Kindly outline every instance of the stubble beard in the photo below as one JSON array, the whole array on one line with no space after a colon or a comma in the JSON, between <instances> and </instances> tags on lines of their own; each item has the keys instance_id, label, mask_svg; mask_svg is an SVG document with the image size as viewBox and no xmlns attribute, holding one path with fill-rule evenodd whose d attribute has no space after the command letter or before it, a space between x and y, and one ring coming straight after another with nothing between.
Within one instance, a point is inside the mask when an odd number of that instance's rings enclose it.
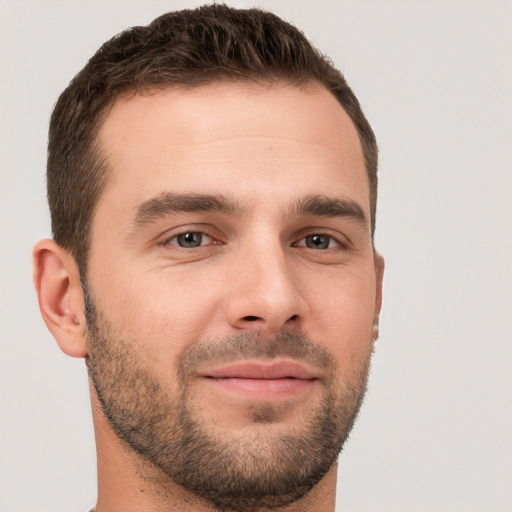
<instances>
[{"instance_id":1,"label":"stubble beard","mask_svg":"<svg viewBox=\"0 0 512 512\"><path fill-rule=\"evenodd\" d=\"M276 509L295 502L307 494L323 477L334 464L353 425L365 394L370 357L358 368L351 368L343 380L339 378L340 369L330 354L303 334L283 332L269 339L253 334L236 335L214 342L198 342L184 351L180 358L176 374L181 392L174 398L168 394L141 355L133 351L138 345L137 340L120 339L113 328L96 309L86 288L86 306L88 355L86 360L89 375L104 413L116 435L148 465L158 471L160 484L169 480L221 511L251 512ZM270 434L272 427L281 418L280 404L269 403L251 406L246 413L254 425L251 436L246 431L227 436L215 431L215 425L199 419L190 382L195 368L201 363L242 360L252 358L274 358L280 356L305 361L321 368L328 377L322 382L322 398L299 427L282 433Z\"/></svg>"}]
</instances>

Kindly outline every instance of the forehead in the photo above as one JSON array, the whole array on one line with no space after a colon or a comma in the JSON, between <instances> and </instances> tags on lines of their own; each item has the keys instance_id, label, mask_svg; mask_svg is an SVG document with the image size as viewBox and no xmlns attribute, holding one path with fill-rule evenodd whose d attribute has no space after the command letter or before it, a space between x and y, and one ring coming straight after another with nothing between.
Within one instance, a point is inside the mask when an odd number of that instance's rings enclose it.
<instances>
[{"instance_id":1,"label":"forehead","mask_svg":"<svg viewBox=\"0 0 512 512\"><path fill-rule=\"evenodd\" d=\"M302 88L281 84L266 85L227 83L191 89L171 88L144 95L136 94L118 99L103 124L98 135L101 152L108 162L110 179L99 201L99 210L103 203L118 202L118 213L164 191L219 193L242 196L248 202L281 192L281 196L288 194L332 193L334 188L356 200L367 210L368 204L368 183L361 145L353 123L334 97L322 86L315 84Z\"/></svg>"}]
</instances>

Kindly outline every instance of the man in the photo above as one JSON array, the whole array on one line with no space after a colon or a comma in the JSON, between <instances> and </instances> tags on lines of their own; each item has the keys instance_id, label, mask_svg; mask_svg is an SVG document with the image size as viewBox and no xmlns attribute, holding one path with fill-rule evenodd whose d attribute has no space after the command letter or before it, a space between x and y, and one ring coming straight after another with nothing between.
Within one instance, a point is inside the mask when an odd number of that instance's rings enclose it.
<instances>
[{"instance_id":1,"label":"man","mask_svg":"<svg viewBox=\"0 0 512 512\"><path fill-rule=\"evenodd\" d=\"M34 250L36 288L44 320L65 354L85 358L88 369L98 457L98 498L95 512L175 510L184 511L333 511L338 455L350 431L364 395L373 345L378 335L383 261L373 248L377 178L377 149L374 135L344 77L310 45L299 31L270 13L215 5L163 15L146 27L135 27L106 42L59 98L51 120L47 176L54 240L41 240Z\"/></svg>"}]
</instances>

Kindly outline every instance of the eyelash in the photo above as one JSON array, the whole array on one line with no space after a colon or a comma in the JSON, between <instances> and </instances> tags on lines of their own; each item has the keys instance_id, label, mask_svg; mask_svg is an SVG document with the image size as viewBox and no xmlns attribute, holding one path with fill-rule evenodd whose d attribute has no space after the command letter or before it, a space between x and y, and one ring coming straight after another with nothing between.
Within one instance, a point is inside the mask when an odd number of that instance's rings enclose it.
<instances>
[{"instance_id":1,"label":"eyelash","mask_svg":"<svg viewBox=\"0 0 512 512\"><path fill-rule=\"evenodd\" d=\"M186 250L197 249L201 247L212 245L220 245L223 243L217 240L213 235L204 230L189 230L174 234L172 236L168 237L161 242L161 245L166 246L172 245L180 249ZM322 251L332 249L344 249L348 247L347 243L342 241L337 237L319 230L317 231L311 232L303 236L296 242L291 245L294 247L305 247L315 251ZM199 245L191 247L185 247L171 241L188 235L200 235L201 237ZM328 237L328 247L312 247L308 245L307 239L311 237ZM209 243L203 244L202 237L206 237L211 240ZM335 243L334 247L330 246Z\"/></svg>"},{"instance_id":2,"label":"eyelash","mask_svg":"<svg viewBox=\"0 0 512 512\"><path fill-rule=\"evenodd\" d=\"M205 245L211 245L209 244L202 244L202 237L206 237L214 241L214 244L220 244L220 242L215 242L212 236L202 231L195 231L189 230L191 231L187 231L180 233L176 234L166 239L162 243L162 245L174 245L182 249L189 249L201 247ZM193 247L185 247L177 243L173 243L172 240L187 236L188 235L200 235L201 239L200 240L200 245Z\"/></svg>"},{"instance_id":3,"label":"eyelash","mask_svg":"<svg viewBox=\"0 0 512 512\"><path fill-rule=\"evenodd\" d=\"M306 247L313 250L323 250L339 248L346 248L347 244L342 242L336 237L330 234L319 231L320 232L313 232L304 236L297 242L293 245L296 247ZM320 248L321 247L310 247L307 243L307 239L314 237L328 237L328 246ZM335 243L335 247L331 247L331 243ZM300 242L304 242L303 244Z\"/></svg>"}]
</instances>

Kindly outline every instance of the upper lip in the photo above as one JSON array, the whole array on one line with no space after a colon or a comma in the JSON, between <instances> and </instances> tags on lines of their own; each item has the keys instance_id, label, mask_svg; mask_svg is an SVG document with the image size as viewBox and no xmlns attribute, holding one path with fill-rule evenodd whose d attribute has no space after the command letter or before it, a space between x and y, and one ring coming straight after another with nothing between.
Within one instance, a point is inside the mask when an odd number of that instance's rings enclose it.
<instances>
[{"instance_id":1,"label":"upper lip","mask_svg":"<svg viewBox=\"0 0 512 512\"><path fill-rule=\"evenodd\" d=\"M307 368L303 365L295 361L283 360L261 361L242 361L228 364L224 366L201 372L200 376L214 378L234 378L257 379L278 379L291 378L307 380L312 380L318 378L317 373Z\"/></svg>"}]
</instances>

